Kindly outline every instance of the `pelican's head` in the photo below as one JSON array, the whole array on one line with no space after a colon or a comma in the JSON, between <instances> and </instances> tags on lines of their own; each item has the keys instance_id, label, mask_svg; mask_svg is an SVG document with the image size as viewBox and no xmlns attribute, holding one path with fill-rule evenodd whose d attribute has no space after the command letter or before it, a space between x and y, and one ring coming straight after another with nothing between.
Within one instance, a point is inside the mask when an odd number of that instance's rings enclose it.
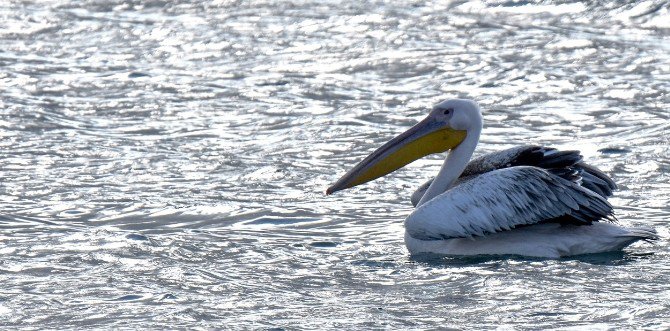
<instances>
[{"instance_id":1,"label":"pelican's head","mask_svg":"<svg viewBox=\"0 0 670 331\"><path fill-rule=\"evenodd\" d=\"M386 175L424 156L435 153L440 153L457 147L467 136L469 131L481 130L482 122L480 108L474 101L463 99L449 99L436 105L427 117L405 132L394 138L379 148L363 160L327 189L326 194L331 194L337 191L356 186Z\"/></svg>"}]
</instances>

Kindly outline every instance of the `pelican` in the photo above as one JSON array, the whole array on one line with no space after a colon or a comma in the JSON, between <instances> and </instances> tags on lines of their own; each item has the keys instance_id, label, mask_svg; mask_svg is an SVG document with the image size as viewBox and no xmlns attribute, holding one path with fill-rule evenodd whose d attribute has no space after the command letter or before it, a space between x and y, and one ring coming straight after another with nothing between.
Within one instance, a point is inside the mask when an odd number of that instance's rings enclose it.
<instances>
[{"instance_id":1,"label":"pelican","mask_svg":"<svg viewBox=\"0 0 670 331\"><path fill-rule=\"evenodd\" d=\"M368 182L388 174L426 155L449 151L437 176L420 187L412 196L411 201L416 207L405 220L405 243L410 254L429 253L448 255L515 255L554 258L575 255L618 251L639 240L649 241L657 238L655 230L648 228L628 228L617 225L612 206L607 200L616 186L612 179L598 169L583 162L579 151L560 151L554 148L535 146L521 146L485 155L470 161L479 139L483 126L481 111L476 101L463 99L450 99L437 104L426 118L370 154L327 189L327 195Z\"/></svg>"}]
</instances>

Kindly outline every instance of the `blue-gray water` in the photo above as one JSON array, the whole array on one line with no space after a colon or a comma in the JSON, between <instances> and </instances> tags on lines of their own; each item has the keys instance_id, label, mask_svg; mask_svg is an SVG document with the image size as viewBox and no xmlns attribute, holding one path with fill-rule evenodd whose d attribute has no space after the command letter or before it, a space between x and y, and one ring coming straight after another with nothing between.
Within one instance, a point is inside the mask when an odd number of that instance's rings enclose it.
<instances>
[{"instance_id":1,"label":"blue-gray water","mask_svg":"<svg viewBox=\"0 0 670 331\"><path fill-rule=\"evenodd\" d=\"M235 1L63 1L3 1L0 12L0 324L4 328L229 328L342 329L383 328L493 328L499 326L523 328L670 328L670 183L670 3L661 1L528 3L508 1L443 2ZM477 154L528 143L582 150L588 161L610 174L621 187L612 200L622 225L654 226L662 238L654 244L637 243L624 253L556 260L512 258L411 258L404 249L402 220L411 210L409 194L440 167L440 157L430 157L381 180L327 197L323 190L370 151L419 120L435 102L452 97L475 98L484 109L485 127Z\"/></svg>"}]
</instances>

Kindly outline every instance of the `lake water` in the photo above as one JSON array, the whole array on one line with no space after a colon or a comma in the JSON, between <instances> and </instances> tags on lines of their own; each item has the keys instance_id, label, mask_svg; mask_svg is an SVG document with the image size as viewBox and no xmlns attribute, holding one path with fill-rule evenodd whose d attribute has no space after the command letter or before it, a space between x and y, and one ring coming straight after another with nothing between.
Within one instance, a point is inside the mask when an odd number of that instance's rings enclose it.
<instances>
[{"instance_id":1,"label":"lake water","mask_svg":"<svg viewBox=\"0 0 670 331\"><path fill-rule=\"evenodd\" d=\"M514 328L669 329L670 321L670 4L663 1L534 3L522 1L385 2L295 1L63 1L13 1L0 4L0 325L4 328L118 328L347 329ZM622 226L654 226L662 238L653 244L638 243L620 253L551 260L502 257L460 258L410 257L404 247L402 221L411 211L409 197L416 187L438 171L442 156L429 157L383 179L327 197L323 191L364 156L423 117L436 101L456 97L476 99L484 109L485 127L476 155L528 143L581 150L588 161L612 176L621 188L611 200Z\"/></svg>"}]
</instances>

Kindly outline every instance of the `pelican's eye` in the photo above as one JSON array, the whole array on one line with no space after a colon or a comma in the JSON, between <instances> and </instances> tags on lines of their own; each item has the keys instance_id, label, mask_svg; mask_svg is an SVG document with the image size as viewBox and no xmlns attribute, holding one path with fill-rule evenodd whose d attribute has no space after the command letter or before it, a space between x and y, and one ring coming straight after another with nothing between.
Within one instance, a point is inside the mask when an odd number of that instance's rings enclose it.
<instances>
[{"instance_id":1,"label":"pelican's eye","mask_svg":"<svg viewBox=\"0 0 670 331\"><path fill-rule=\"evenodd\" d=\"M448 115L454 110L451 108L447 108L449 109L445 109L443 112L444 115Z\"/></svg>"}]
</instances>

